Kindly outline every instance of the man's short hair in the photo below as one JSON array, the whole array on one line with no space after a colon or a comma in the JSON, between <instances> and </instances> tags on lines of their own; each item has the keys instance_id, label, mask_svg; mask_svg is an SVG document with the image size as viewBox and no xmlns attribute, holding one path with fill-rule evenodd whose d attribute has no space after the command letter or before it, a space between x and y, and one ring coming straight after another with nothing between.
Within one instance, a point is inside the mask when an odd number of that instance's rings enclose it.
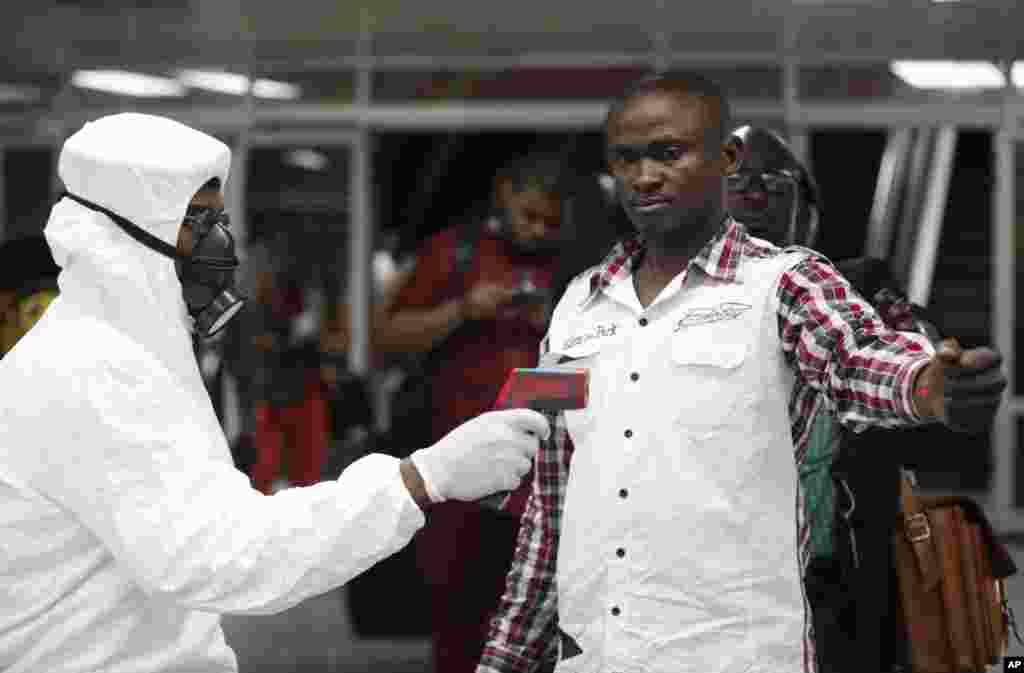
<instances>
[{"instance_id":1,"label":"man's short hair","mask_svg":"<svg viewBox=\"0 0 1024 673\"><path fill-rule=\"evenodd\" d=\"M565 162L561 156L553 153L535 152L518 157L504 164L499 170L497 175L499 182L506 181L515 193L519 193L529 190L536 190L546 194L557 195L563 191L565 185L566 171Z\"/></svg>"},{"instance_id":2,"label":"man's short hair","mask_svg":"<svg viewBox=\"0 0 1024 673\"><path fill-rule=\"evenodd\" d=\"M731 125L731 113L728 99L722 88L712 80L697 73L685 71L677 71L669 73L660 73L646 76L632 83L616 98L610 103L605 122L605 132L606 136L610 121L632 100L641 96L656 93L671 95L681 98L695 98L703 101L711 115L712 126L706 140L706 149L716 152L726 139Z\"/></svg>"}]
</instances>

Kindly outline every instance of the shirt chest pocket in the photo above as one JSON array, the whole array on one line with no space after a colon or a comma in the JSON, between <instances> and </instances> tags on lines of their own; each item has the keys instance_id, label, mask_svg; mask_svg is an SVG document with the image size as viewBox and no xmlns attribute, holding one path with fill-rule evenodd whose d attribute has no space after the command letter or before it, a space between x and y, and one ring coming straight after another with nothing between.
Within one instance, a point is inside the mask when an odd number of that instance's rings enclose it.
<instances>
[{"instance_id":1,"label":"shirt chest pocket","mask_svg":"<svg viewBox=\"0 0 1024 673\"><path fill-rule=\"evenodd\" d=\"M556 366L571 369L584 369L588 371L587 406L583 409L565 411L566 424L571 436L579 440L593 429L605 396L606 387L602 379L602 344L597 338L579 345L556 352L549 353L541 362L541 366Z\"/></svg>"},{"instance_id":2,"label":"shirt chest pocket","mask_svg":"<svg viewBox=\"0 0 1024 673\"><path fill-rule=\"evenodd\" d=\"M740 412L745 399L749 398L757 378L751 374L755 363L750 362L750 348L747 335L731 331L725 334L706 330L690 330L673 335L670 347L671 368L669 372L675 392L677 424L692 427L709 427L734 424L742 420L734 415Z\"/></svg>"}]
</instances>

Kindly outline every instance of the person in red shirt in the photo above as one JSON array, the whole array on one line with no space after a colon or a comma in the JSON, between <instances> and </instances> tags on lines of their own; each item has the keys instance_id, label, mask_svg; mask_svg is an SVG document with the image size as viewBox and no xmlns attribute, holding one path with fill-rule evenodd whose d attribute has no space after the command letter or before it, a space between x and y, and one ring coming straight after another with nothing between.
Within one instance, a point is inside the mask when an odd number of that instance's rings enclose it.
<instances>
[{"instance_id":1,"label":"person in red shirt","mask_svg":"<svg viewBox=\"0 0 1024 673\"><path fill-rule=\"evenodd\" d=\"M501 169L495 179L488 215L452 226L429 238L418 251L415 271L400 293L386 326L377 329L390 348L430 354L425 359L426 374L430 379L431 437L440 437L460 423L491 409L510 368L536 366L538 345L545 332L550 308L550 289L557 262L564 196L563 163L555 156L527 155ZM475 668L485 635L488 615L497 606L514 549L518 520L472 503L446 503L431 510L429 524L416 539L417 560L431 593L434 670L449 673L471 673Z\"/></svg>"}]
</instances>

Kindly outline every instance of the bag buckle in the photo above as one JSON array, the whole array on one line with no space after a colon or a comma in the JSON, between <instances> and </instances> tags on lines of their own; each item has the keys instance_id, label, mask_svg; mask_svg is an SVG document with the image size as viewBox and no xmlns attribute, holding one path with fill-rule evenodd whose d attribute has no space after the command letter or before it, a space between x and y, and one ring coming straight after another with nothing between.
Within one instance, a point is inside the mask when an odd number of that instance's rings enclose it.
<instances>
[{"instance_id":1,"label":"bag buckle","mask_svg":"<svg viewBox=\"0 0 1024 673\"><path fill-rule=\"evenodd\" d=\"M921 512L905 517L906 525L906 534L909 542L914 543L929 539L931 535L930 525L925 514Z\"/></svg>"}]
</instances>

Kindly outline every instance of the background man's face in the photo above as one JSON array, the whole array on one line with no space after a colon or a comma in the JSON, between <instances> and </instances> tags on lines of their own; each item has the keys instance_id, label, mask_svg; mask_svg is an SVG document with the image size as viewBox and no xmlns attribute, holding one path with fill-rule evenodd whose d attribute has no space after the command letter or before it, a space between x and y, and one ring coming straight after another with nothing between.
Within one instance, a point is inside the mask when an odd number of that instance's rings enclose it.
<instances>
[{"instance_id":1,"label":"background man's face","mask_svg":"<svg viewBox=\"0 0 1024 673\"><path fill-rule=\"evenodd\" d=\"M709 108L701 99L668 93L654 92L631 99L610 119L607 131L608 161L621 205L639 232L656 237L674 233L703 237L712 233L703 229L720 224L710 221L721 210L722 180L729 161L719 149L711 131L715 126Z\"/></svg>"},{"instance_id":2,"label":"background man's face","mask_svg":"<svg viewBox=\"0 0 1024 673\"><path fill-rule=\"evenodd\" d=\"M797 185L794 180L778 171L771 161L753 152L745 155L739 170L729 177L726 184L726 207L732 217L746 226L752 235L768 240L777 245L786 245L795 202Z\"/></svg>"},{"instance_id":3,"label":"background man's face","mask_svg":"<svg viewBox=\"0 0 1024 673\"><path fill-rule=\"evenodd\" d=\"M535 188L528 188L519 192L508 186L501 186L498 191L498 205L504 212L510 236L525 250L532 250L546 246L558 239L561 222L561 202L557 196Z\"/></svg>"}]
</instances>

